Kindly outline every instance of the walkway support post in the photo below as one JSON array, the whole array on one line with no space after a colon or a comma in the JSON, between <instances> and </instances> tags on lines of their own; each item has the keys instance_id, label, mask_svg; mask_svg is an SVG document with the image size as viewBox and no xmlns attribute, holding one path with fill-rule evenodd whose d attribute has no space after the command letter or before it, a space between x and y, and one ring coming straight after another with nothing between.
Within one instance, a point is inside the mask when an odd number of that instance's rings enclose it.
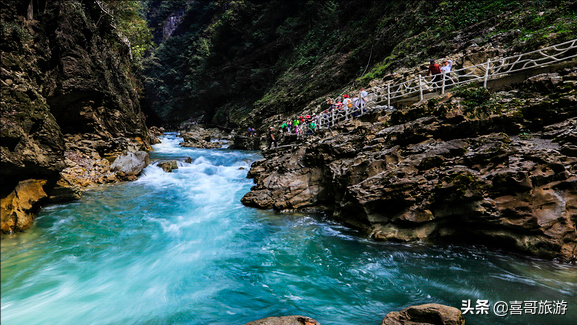
<instances>
[{"instance_id":1,"label":"walkway support post","mask_svg":"<svg viewBox=\"0 0 577 325\"><path fill-rule=\"evenodd\" d=\"M334 126L335 124L335 116L334 111L336 110L332 109L331 112L331 126Z\"/></svg>"},{"instance_id":2,"label":"walkway support post","mask_svg":"<svg viewBox=\"0 0 577 325\"><path fill-rule=\"evenodd\" d=\"M444 94L445 92L446 76L446 74L443 70L442 74L443 78L442 85L442 90L441 94Z\"/></svg>"},{"instance_id":3,"label":"walkway support post","mask_svg":"<svg viewBox=\"0 0 577 325\"><path fill-rule=\"evenodd\" d=\"M487 59L485 75L484 80L484 86L482 87L487 88L487 84L489 73L490 63L490 59L491 58Z\"/></svg>"},{"instance_id":4,"label":"walkway support post","mask_svg":"<svg viewBox=\"0 0 577 325\"><path fill-rule=\"evenodd\" d=\"M390 108L391 102L391 97L390 86L390 82L388 85L388 95L387 108Z\"/></svg>"},{"instance_id":5,"label":"walkway support post","mask_svg":"<svg viewBox=\"0 0 577 325\"><path fill-rule=\"evenodd\" d=\"M422 81L422 77L423 76L419 75L419 81L420 97L421 102L423 99L423 94Z\"/></svg>"}]
</instances>

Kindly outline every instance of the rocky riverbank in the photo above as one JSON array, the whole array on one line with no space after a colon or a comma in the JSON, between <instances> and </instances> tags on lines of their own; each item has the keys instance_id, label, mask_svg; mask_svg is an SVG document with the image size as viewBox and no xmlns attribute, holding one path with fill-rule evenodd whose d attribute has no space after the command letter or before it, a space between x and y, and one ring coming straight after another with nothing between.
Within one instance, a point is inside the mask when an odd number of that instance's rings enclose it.
<instances>
[{"instance_id":1,"label":"rocky riverbank","mask_svg":"<svg viewBox=\"0 0 577 325\"><path fill-rule=\"evenodd\" d=\"M254 163L249 174L257 184L241 199L245 205L276 210L319 210L327 212L333 218L365 231L368 236L377 240L408 242L427 242L478 243L546 258L554 258L569 262L577 262L577 88L577 68L565 68L560 71L532 77L508 90L490 94L482 88L464 89L380 116L375 123L355 121L340 125L295 145L287 146L275 151L263 151L265 158Z\"/></svg>"},{"instance_id":2,"label":"rocky riverbank","mask_svg":"<svg viewBox=\"0 0 577 325\"><path fill-rule=\"evenodd\" d=\"M129 46L114 27L111 18L96 2L86 3L75 1L40 1L35 3L14 2L3 4L0 8L3 29L1 34L2 66L0 81L2 95L0 100L1 116L1 207L2 217L1 228L3 234L21 231L30 226L41 204L77 199L84 188L92 185L132 179L140 172L136 169L129 170L111 165L117 157L136 154L144 163L155 137L149 133L139 102L139 82L132 68L132 60Z\"/></svg>"}]
</instances>

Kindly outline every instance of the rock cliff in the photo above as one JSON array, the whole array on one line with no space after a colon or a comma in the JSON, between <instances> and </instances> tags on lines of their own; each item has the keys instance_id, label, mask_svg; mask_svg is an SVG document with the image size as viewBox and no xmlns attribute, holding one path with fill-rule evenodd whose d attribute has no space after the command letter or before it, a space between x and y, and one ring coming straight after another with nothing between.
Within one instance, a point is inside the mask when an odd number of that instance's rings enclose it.
<instances>
[{"instance_id":1,"label":"rock cliff","mask_svg":"<svg viewBox=\"0 0 577 325\"><path fill-rule=\"evenodd\" d=\"M449 94L379 116L374 123L356 120L338 126L297 144L286 146L274 151L264 151L265 159L254 162L248 175L257 183L241 200L246 205L275 210L323 210L334 218L362 230L376 240L408 242L442 242L475 243L566 261L577 261L577 101L577 68L573 67L531 77L509 89L491 94L483 88L458 89Z\"/></svg>"},{"instance_id":2,"label":"rock cliff","mask_svg":"<svg viewBox=\"0 0 577 325\"><path fill-rule=\"evenodd\" d=\"M14 1L2 1L0 6L2 66L0 74L1 93L0 168L2 199L14 194L17 184L30 179L46 180L43 187L49 197L58 200L78 197L79 186L115 181L115 177L109 173L109 161L124 151L150 150L149 136L139 104L139 83L132 67L129 48L115 27L112 18L94 1ZM2 232L21 231L26 226L17 226L6 228L2 225Z\"/></svg>"}]
</instances>

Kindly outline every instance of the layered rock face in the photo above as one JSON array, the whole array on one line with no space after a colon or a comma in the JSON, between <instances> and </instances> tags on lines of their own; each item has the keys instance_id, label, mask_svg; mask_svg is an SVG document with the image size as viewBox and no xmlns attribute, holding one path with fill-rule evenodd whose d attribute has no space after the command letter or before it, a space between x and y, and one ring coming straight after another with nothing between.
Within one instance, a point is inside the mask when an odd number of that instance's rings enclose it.
<instances>
[{"instance_id":1,"label":"layered rock face","mask_svg":"<svg viewBox=\"0 0 577 325\"><path fill-rule=\"evenodd\" d=\"M547 258L557 258L564 261L577 261L577 130L577 68L565 68L558 72L531 77L513 89L496 93L480 101L482 90L466 90L405 108L380 117L376 123L354 121L341 125L298 145L264 153L265 158L254 163L249 174L257 184L242 200L245 205L282 210L323 210L336 219L363 230L374 239L407 242L419 241L436 242L479 243Z\"/></svg>"},{"instance_id":2,"label":"layered rock face","mask_svg":"<svg viewBox=\"0 0 577 325\"><path fill-rule=\"evenodd\" d=\"M137 89L139 85L131 66L129 49L113 26L111 18L93 1L5 1L0 4L2 65L0 80L2 96L0 101L1 117L0 143L2 190L2 198L8 197L20 182L30 179L46 180L43 187L49 197L55 200L78 198L79 187L117 180L109 169L109 165L119 153L150 149L149 136L139 104ZM24 228L14 227L9 231L17 231Z\"/></svg>"}]
</instances>

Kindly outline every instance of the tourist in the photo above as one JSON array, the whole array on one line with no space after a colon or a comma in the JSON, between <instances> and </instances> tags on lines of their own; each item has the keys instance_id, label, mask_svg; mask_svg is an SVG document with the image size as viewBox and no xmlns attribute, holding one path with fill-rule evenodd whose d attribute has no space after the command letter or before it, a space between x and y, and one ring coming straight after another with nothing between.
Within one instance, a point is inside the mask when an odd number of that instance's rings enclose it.
<instances>
[{"instance_id":1,"label":"tourist","mask_svg":"<svg viewBox=\"0 0 577 325\"><path fill-rule=\"evenodd\" d=\"M329 111L333 109L335 109L336 105L335 105L333 100L331 99L327 99L327 106Z\"/></svg>"},{"instance_id":2,"label":"tourist","mask_svg":"<svg viewBox=\"0 0 577 325\"><path fill-rule=\"evenodd\" d=\"M274 128L272 127L270 127L269 134L269 145L268 149L270 150L272 146L273 142L275 145L275 149L278 148L278 144L276 139L274 135Z\"/></svg>"},{"instance_id":3,"label":"tourist","mask_svg":"<svg viewBox=\"0 0 577 325\"><path fill-rule=\"evenodd\" d=\"M450 74L452 67L453 61L449 60L445 60L444 62L443 60L443 65L440 69L443 75L443 79L445 80L445 85L447 85L451 83Z\"/></svg>"},{"instance_id":4,"label":"tourist","mask_svg":"<svg viewBox=\"0 0 577 325\"><path fill-rule=\"evenodd\" d=\"M313 121L311 121L308 126L309 126L309 134L314 134L315 132L316 127L316 123Z\"/></svg>"},{"instance_id":5,"label":"tourist","mask_svg":"<svg viewBox=\"0 0 577 325\"><path fill-rule=\"evenodd\" d=\"M351 108L352 106L352 104L351 99L350 99L348 94L346 94L342 97L344 98L343 101L343 105L345 109Z\"/></svg>"},{"instance_id":6,"label":"tourist","mask_svg":"<svg viewBox=\"0 0 577 325\"><path fill-rule=\"evenodd\" d=\"M445 60L444 62L443 60L443 65L440 69L441 73L445 74L445 75L449 76L449 74L450 74L453 62L452 60Z\"/></svg>"},{"instance_id":7,"label":"tourist","mask_svg":"<svg viewBox=\"0 0 577 325\"><path fill-rule=\"evenodd\" d=\"M339 101L335 104L334 109L342 110L342 107L345 105L340 101Z\"/></svg>"},{"instance_id":8,"label":"tourist","mask_svg":"<svg viewBox=\"0 0 577 325\"><path fill-rule=\"evenodd\" d=\"M351 99L352 107L354 107L354 109L356 109L360 108L360 99L358 97L354 97Z\"/></svg>"},{"instance_id":9,"label":"tourist","mask_svg":"<svg viewBox=\"0 0 577 325\"><path fill-rule=\"evenodd\" d=\"M281 130L282 132L286 132L286 130L288 126L289 125L285 122L283 122L281 126Z\"/></svg>"},{"instance_id":10,"label":"tourist","mask_svg":"<svg viewBox=\"0 0 577 325\"><path fill-rule=\"evenodd\" d=\"M441 72L440 65L436 64L434 60L431 60L430 63L427 74L428 75L426 76L433 75L432 84L433 82L433 90L436 91L438 86L437 82L440 81L441 76Z\"/></svg>"},{"instance_id":11,"label":"tourist","mask_svg":"<svg viewBox=\"0 0 577 325\"><path fill-rule=\"evenodd\" d=\"M364 88L361 88L360 91L360 97L363 102L362 103L362 104L364 107L368 100L368 95L367 90L366 92Z\"/></svg>"},{"instance_id":12,"label":"tourist","mask_svg":"<svg viewBox=\"0 0 577 325\"><path fill-rule=\"evenodd\" d=\"M256 129L252 127L249 127L248 130L248 137L254 137L256 134Z\"/></svg>"}]
</instances>

